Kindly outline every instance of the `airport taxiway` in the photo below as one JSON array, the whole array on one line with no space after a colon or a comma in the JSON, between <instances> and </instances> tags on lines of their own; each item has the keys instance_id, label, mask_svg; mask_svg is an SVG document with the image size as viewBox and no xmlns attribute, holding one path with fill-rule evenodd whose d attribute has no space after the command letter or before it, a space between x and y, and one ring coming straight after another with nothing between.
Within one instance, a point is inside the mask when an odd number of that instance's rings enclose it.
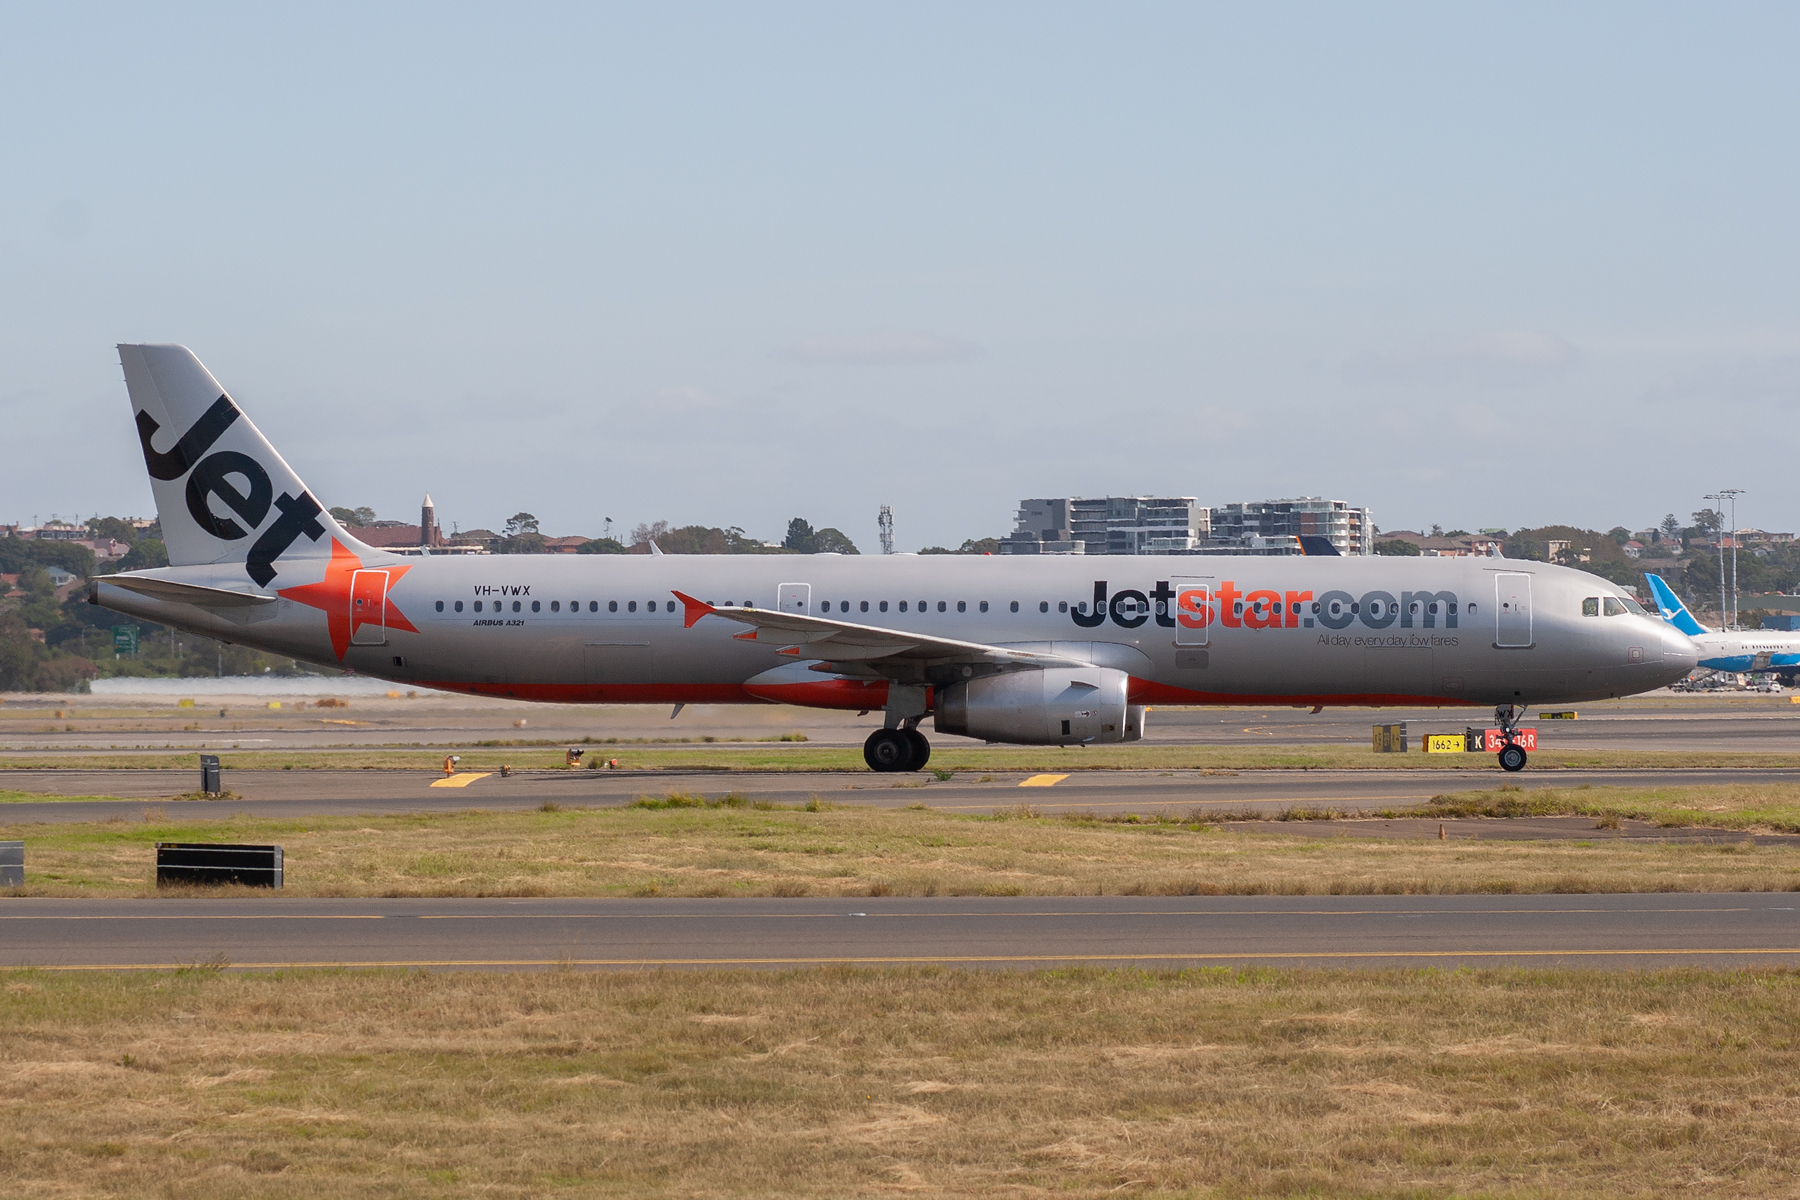
<instances>
[{"instance_id":1,"label":"airport taxiway","mask_svg":"<svg viewBox=\"0 0 1800 1200\"><path fill-rule=\"evenodd\" d=\"M297 707L291 698L279 710L248 696L181 709L166 701L10 693L0 705L0 752L139 753L145 750L308 750L315 753L357 752L387 745L456 749L479 743L584 744L582 739L618 739L619 750L674 743L695 749L704 737L741 745L799 733L814 747L857 747L880 722L880 713L803 709L777 705L690 705L672 720L669 707L535 704L501 699L422 693L415 698L355 697L342 708ZM1634 698L1573 706L1577 720L1541 720L1542 706L1529 710L1546 746L1565 750L1705 748L1717 751L1800 752L1800 706L1787 694L1657 692ZM1413 737L1491 725L1491 710L1476 708L1309 709L1249 706L1225 708L1153 708L1147 717L1145 742L1154 745L1368 745L1372 723L1406 722ZM981 746L978 740L931 733L937 747Z\"/></svg>"},{"instance_id":2,"label":"airport taxiway","mask_svg":"<svg viewBox=\"0 0 1800 1200\"><path fill-rule=\"evenodd\" d=\"M395 770L235 770L224 772L224 784L238 798L216 801L174 800L176 794L195 785L198 773L160 770L0 771L0 789L44 794L46 799L0 803L0 824L140 818L153 805L176 819L245 814L262 817L531 809L550 803L565 807L617 805L676 792L716 799L731 793L753 801L801 805L813 799L894 808L920 803L947 812L988 812L1026 804L1039 811L1195 815L1208 820L1240 812L1267 815L1302 807L1363 811L1406 808L1441 795L1513 785L1522 787L1637 786L1671 787L1716 784L1800 784L1800 769L1716 768L1674 769L1561 769L1508 775L1495 770L1427 770L1081 771L1060 775L959 772L943 782L927 774L896 777L863 772L688 772L560 770L464 773L459 787L441 787L440 772ZM55 795L114 795L118 800L58 801Z\"/></svg>"},{"instance_id":3,"label":"airport taxiway","mask_svg":"<svg viewBox=\"0 0 1800 1200\"><path fill-rule=\"evenodd\" d=\"M835 964L878 966L932 964L1031 969L1066 963L1160 967L1231 965L1366 967L1543 966L1621 968L1692 966L1800 965L1800 899L1786 893L1514 896L1135 897L619 900L536 899L154 900L18 899L0 906L0 966L54 969L158 969L197 963L243 968L384 967L439 969L808 967Z\"/></svg>"}]
</instances>

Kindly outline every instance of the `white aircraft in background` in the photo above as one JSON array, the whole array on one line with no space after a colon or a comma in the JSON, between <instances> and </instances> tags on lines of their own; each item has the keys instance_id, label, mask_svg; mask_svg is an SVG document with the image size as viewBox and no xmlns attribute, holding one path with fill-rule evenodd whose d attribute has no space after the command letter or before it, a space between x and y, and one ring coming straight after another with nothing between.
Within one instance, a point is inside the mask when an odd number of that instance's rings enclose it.
<instances>
[{"instance_id":1,"label":"white aircraft in background","mask_svg":"<svg viewBox=\"0 0 1800 1200\"><path fill-rule=\"evenodd\" d=\"M192 353L178 345L120 345L120 356L171 566L95 579L89 602L176 628L409 685L557 703L781 703L885 712L863 749L873 770L920 770L931 750L918 725L930 713L939 732L1018 744L1117 743L1141 738L1149 704L1495 706L1506 770L1523 768L1526 750L1511 739L1523 706L1632 695L1682 679L1697 661L1692 645L1605 580L1567 567L1494 558L652 555L403 557L364 545L339 525ZM1603 600L1611 620L1585 621L1582 606Z\"/></svg>"},{"instance_id":2,"label":"white aircraft in background","mask_svg":"<svg viewBox=\"0 0 1800 1200\"><path fill-rule=\"evenodd\" d=\"M1778 672L1790 679L1800 672L1800 633L1757 630L1726 631L1714 630L1699 623L1665 581L1655 574L1647 574L1653 598L1663 619L1690 638L1696 647L1699 666L1721 672Z\"/></svg>"}]
</instances>

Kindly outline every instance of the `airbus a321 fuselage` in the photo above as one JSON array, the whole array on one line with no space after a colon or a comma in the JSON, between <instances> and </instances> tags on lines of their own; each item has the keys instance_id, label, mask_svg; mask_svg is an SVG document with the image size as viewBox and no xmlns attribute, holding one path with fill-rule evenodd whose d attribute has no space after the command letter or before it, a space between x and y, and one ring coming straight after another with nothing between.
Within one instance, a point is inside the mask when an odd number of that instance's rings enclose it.
<instances>
[{"instance_id":1,"label":"airbus a321 fuselage","mask_svg":"<svg viewBox=\"0 0 1800 1200\"><path fill-rule=\"evenodd\" d=\"M1146 705L1491 706L1509 733L1525 703L1565 703L1639 693L1680 679L1696 665L1693 644L1603 579L1565 567L1492 558L943 556L401 556L363 545L335 521L196 358L181 345L121 345L121 360L172 566L95 580L89 600L121 613L286 656L415 686L555 703L782 703L885 713L864 751L875 770L918 770L930 754L918 724L930 715L937 731L1009 743L1063 745L1124 742L1142 737ZM1524 752L1509 744L1501 765L1523 767Z\"/></svg>"}]
</instances>

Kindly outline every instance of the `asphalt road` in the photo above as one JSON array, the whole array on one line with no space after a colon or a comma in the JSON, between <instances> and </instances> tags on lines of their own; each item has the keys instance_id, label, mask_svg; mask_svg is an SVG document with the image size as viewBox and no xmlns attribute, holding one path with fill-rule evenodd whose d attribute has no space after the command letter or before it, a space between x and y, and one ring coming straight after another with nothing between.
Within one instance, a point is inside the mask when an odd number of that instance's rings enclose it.
<instances>
[{"instance_id":1,"label":"asphalt road","mask_svg":"<svg viewBox=\"0 0 1800 1200\"><path fill-rule=\"evenodd\" d=\"M518 739L579 742L585 737L768 740L787 732L804 732L811 746L860 746L881 716L770 705L693 705L671 720L669 707L552 705L428 694L415 699L355 698L343 709L295 708L291 699L279 711L247 698L227 703L223 719L216 704L180 710L167 703L37 695L9 697L0 710L0 752L140 753L145 749L302 749L322 753L395 745L460 748L482 741ZM1576 706L1577 721L1537 721L1541 706L1529 710L1546 746L1562 749L1678 749L1800 751L1800 707L1788 696L1747 693L1659 694ZM1167 745L1369 745L1371 724L1406 721L1414 736L1491 724L1491 710L1472 708L1308 709L1244 708L1153 708L1146 721L1146 742ZM944 747L981 745L980 741L933 734L934 744Z\"/></svg>"},{"instance_id":2,"label":"asphalt road","mask_svg":"<svg viewBox=\"0 0 1800 1200\"><path fill-rule=\"evenodd\" d=\"M363 770L227 771L224 785L241 798L223 801L174 801L169 797L197 784L197 773L150 770L0 772L0 789L60 795L109 795L122 800L0 802L0 824L142 818L146 808L159 807L172 818L198 818L243 813L269 817L534 808L549 802L567 807L616 805L676 791L715 799L728 794L781 804L801 804L813 799L878 806L924 805L950 812L987 812L1022 804L1047 812L1074 811L1203 814L1211 819L1237 812L1268 814L1306 806L1375 811L1423 803L1440 794L1496 788L1503 783L1532 787L1800 783L1800 770L1724 769L1559 770L1508 776L1497 770L1283 770L1227 772L1089 771L1062 776L958 773L949 781L914 775L897 781L870 773L699 773L548 771L480 775L460 787L433 787L443 777L436 772Z\"/></svg>"},{"instance_id":3,"label":"asphalt road","mask_svg":"<svg viewBox=\"0 0 1800 1200\"><path fill-rule=\"evenodd\" d=\"M236 967L371 966L445 969L782 967L933 964L1022 969L1069 963L1147 966L1243 965L1364 967L1517 965L1618 968L1800 964L1800 896L1755 893L1715 895L1139 898L1135 897L709 900L91 900L19 899L0 905L0 965L56 969L146 969L207 962Z\"/></svg>"}]
</instances>

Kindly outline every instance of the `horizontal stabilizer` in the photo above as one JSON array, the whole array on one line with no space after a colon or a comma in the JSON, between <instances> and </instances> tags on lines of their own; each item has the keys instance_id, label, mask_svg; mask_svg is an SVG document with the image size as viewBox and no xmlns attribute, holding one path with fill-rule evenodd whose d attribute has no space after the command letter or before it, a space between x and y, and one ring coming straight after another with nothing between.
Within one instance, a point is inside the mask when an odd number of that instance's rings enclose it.
<instances>
[{"instance_id":1,"label":"horizontal stabilizer","mask_svg":"<svg viewBox=\"0 0 1800 1200\"><path fill-rule=\"evenodd\" d=\"M167 602L188 604L206 608L236 608L273 603L279 597L183 583L152 577L128 575L113 575L94 580L90 585L90 599L101 583Z\"/></svg>"}]
</instances>

